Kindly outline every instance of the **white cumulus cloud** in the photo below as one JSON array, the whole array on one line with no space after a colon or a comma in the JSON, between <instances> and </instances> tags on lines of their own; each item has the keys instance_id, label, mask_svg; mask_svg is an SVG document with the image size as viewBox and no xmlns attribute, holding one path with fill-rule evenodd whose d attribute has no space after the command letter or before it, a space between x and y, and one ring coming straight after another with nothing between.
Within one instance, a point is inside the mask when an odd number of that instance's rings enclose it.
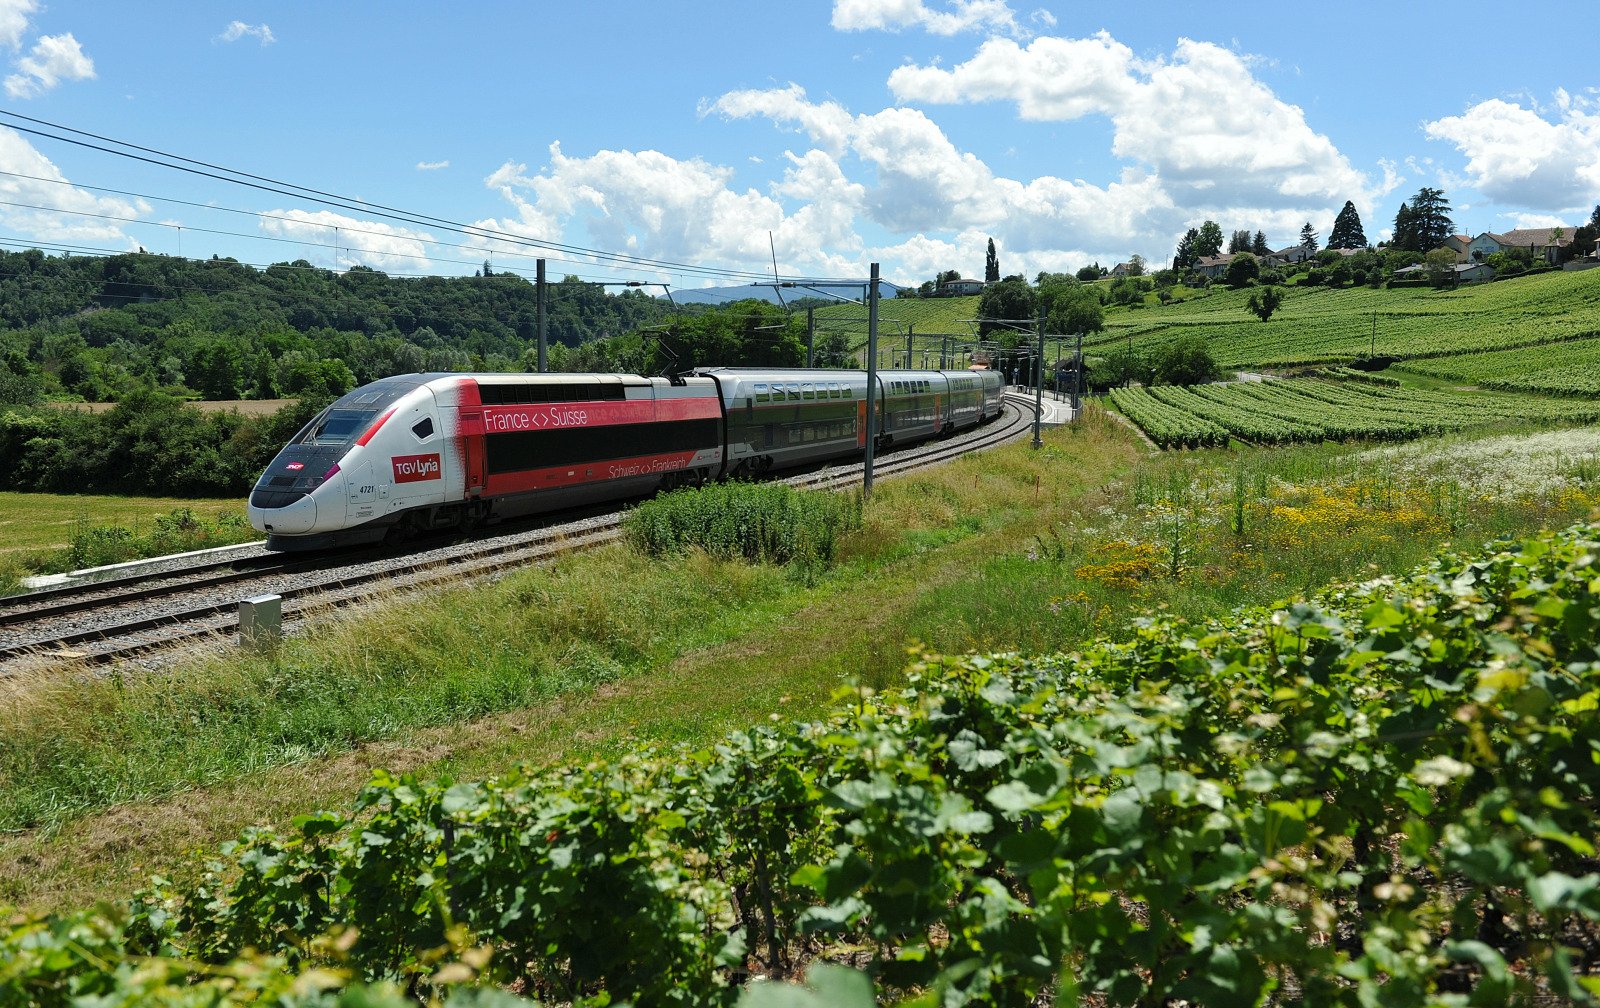
<instances>
[{"instance_id":1,"label":"white cumulus cloud","mask_svg":"<svg viewBox=\"0 0 1600 1008\"><path fill-rule=\"evenodd\" d=\"M30 53L15 64L18 72L5 78L5 90L10 97L19 99L35 97L54 88L64 80L81 80L95 78L94 65L74 36L69 33L57 36L44 36L38 39Z\"/></svg>"},{"instance_id":2,"label":"white cumulus cloud","mask_svg":"<svg viewBox=\"0 0 1600 1008\"><path fill-rule=\"evenodd\" d=\"M276 39L269 26L264 23L259 25L250 25L241 21L235 20L230 23L217 38L217 41L231 43L247 37L257 38L261 46L265 46L274 43Z\"/></svg>"},{"instance_id":3,"label":"white cumulus cloud","mask_svg":"<svg viewBox=\"0 0 1600 1008\"><path fill-rule=\"evenodd\" d=\"M680 160L657 151L600 151L589 157L570 157L552 143L548 168L534 172L526 164L505 164L485 181L514 207L513 219L477 222L480 226L546 241L558 241L655 260L709 264L725 263L743 265L770 262L769 231L782 271L809 272L837 258L819 245L823 240L846 247L853 240L846 223L849 205L860 196L823 153L793 159L778 188L790 194L817 194L820 198L791 217L777 197L732 186L733 169L697 159Z\"/></svg>"},{"instance_id":4,"label":"white cumulus cloud","mask_svg":"<svg viewBox=\"0 0 1600 1008\"><path fill-rule=\"evenodd\" d=\"M417 162L416 170L423 171L435 171L450 167L450 160L430 161Z\"/></svg>"},{"instance_id":5,"label":"white cumulus cloud","mask_svg":"<svg viewBox=\"0 0 1600 1008\"><path fill-rule=\"evenodd\" d=\"M906 28L920 28L932 34L947 36L969 31L1016 34L1019 30L1015 13L1001 0L949 0L940 7L932 6L920 0L835 0L831 26L840 31L899 31Z\"/></svg>"},{"instance_id":6,"label":"white cumulus cloud","mask_svg":"<svg viewBox=\"0 0 1600 1008\"><path fill-rule=\"evenodd\" d=\"M433 269L426 251L434 239L430 234L378 221L365 220L324 210L277 209L265 212L261 221L261 229L270 235L332 247L334 261L340 266L364 265L375 269L420 273Z\"/></svg>"},{"instance_id":7,"label":"white cumulus cloud","mask_svg":"<svg viewBox=\"0 0 1600 1008\"><path fill-rule=\"evenodd\" d=\"M1499 99L1485 100L1458 116L1445 117L1424 125L1427 136L1451 143L1467 157L1467 183L1495 201L1545 212L1583 210L1600 201L1600 116L1592 104L1560 92L1551 119L1522 106Z\"/></svg>"},{"instance_id":8,"label":"white cumulus cloud","mask_svg":"<svg viewBox=\"0 0 1600 1008\"><path fill-rule=\"evenodd\" d=\"M124 226L151 209L143 200L130 201L113 197L102 197L71 185L57 167L16 131L0 128L0 183L0 201L55 209L37 210L14 206L0 207L0 222L7 231L27 236L30 240L131 249L137 244L127 233Z\"/></svg>"},{"instance_id":9,"label":"white cumulus cloud","mask_svg":"<svg viewBox=\"0 0 1600 1008\"><path fill-rule=\"evenodd\" d=\"M1212 43L1180 39L1171 58L1144 62L1105 33L1086 39L1040 38L1024 47L1007 39L989 40L970 61L949 69L932 66L904 66L890 75L890 89L902 101L946 104L1012 100L1025 120L1068 121L1096 114L1110 120L1114 129L1112 153L1155 171L1177 204L1201 210L1251 206L1265 210L1321 207L1350 199L1369 207L1385 190L1354 169L1331 141L1309 127L1302 110L1281 100L1254 76L1245 58Z\"/></svg>"},{"instance_id":10,"label":"white cumulus cloud","mask_svg":"<svg viewBox=\"0 0 1600 1008\"><path fill-rule=\"evenodd\" d=\"M15 50L20 47L23 36L29 25L31 15L38 10L37 0L0 0L0 43Z\"/></svg>"}]
</instances>

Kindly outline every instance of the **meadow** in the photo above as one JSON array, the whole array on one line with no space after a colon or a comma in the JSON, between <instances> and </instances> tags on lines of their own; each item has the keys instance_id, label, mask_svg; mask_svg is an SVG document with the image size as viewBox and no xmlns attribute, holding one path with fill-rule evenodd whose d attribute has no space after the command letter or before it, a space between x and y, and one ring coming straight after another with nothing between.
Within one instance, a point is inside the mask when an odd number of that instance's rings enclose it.
<instances>
[{"instance_id":1,"label":"meadow","mask_svg":"<svg viewBox=\"0 0 1600 1008\"><path fill-rule=\"evenodd\" d=\"M72 495L0 491L0 596L20 590L23 578L38 574L55 573L254 540L260 537L245 521L243 502L101 495Z\"/></svg>"}]
</instances>

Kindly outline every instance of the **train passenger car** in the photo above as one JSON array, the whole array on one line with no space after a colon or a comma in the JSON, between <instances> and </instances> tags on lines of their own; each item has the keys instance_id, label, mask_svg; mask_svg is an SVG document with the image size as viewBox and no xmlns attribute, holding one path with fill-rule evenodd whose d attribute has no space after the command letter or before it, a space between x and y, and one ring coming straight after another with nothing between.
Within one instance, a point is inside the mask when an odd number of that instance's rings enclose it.
<instances>
[{"instance_id":1,"label":"train passenger car","mask_svg":"<svg viewBox=\"0 0 1600 1008\"><path fill-rule=\"evenodd\" d=\"M985 422L998 417L1002 412L1005 390L1005 378L1000 372L989 370L975 370L969 373L979 376L982 390L983 415L981 419Z\"/></svg>"},{"instance_id":2,"label":"train passenger car","mask_svg":"<svg viewBox=\"0 0 1600 1008\"><path fill-rule=\"evenodd\" d=\"M727 422L725 471L734 474L756 474L852 454L866 447L866 372L799 369L715 368L699 368L695 373L717 381ZM974 426L986 420L986 393L991 384L998 389L999 374L986 377L982 373L903 370L878 371L877 444L908 443L948 434L959 428Z\"/></svg>"},{"instance_id":3,"label":"train passenger car","mask_svg":"<svg viewBox=\"0 0 1600 1008\"><path fill-rule=\"evenodd\" d=\"M945 401L943 421L948 430L977 426L985 419L983 382L979 372L946 372L949 392Z\"/></svg>"},{"instance_id":4,"label":"train passenger car","mask_svg":"<svg viewBox=\"0 0 1600 1008\"><path fill-rule=\"evenodd\" d=\"M694 373L717 383L726 421L725 471L731 475L753 475L776 469L780 470L853 453L865 447L866 372L799 369L700 368Z\"/></svg>"},{"instance_id":5,"label":"train passenger car","mask_svg":"<svg viewBox=\"0 0 1600 1008\"><path fill-rule=\"evenodd\" d=\"M879 410L881 443L914 442L947 433L954 428L946 426L945 407L949 397L949 382L943 371L898 370L879 372L880 390Z\"/></svg>"},{"instance_id":6,"label":"train passenger car","mask_svg":"<svg viewBox=\"0 0 1600 1008\"><path fill-rule=\"evenodd\" d=\"M313 549L406 537L424 530L481 524L515 516L648 493L668 484L703 481L721 474L723 425L716 385L710 378L653 379L632 375L484 375L430 374L392 377L353 390L318 415L274 459L251 492L248 509L253 526L268 533L268 549Z\"/></svg>"}]
</instances>

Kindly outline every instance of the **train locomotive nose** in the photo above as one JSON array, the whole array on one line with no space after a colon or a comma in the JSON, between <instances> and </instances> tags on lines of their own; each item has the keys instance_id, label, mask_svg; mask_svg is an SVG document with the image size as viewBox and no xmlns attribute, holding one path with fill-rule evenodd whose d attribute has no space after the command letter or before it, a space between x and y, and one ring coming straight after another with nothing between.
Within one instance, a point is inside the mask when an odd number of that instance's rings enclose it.
<instances>
[{"instance_id":1,"label":"train locomotive nose","mask_svg":"<svg viewBox=\"0 0 1600 1008\"><path fill-rule=\"evenodd\" d=\"M283 507L259 507L254 502L254 495L247 510L252 526L261 531L277 535L306 533L316 528L317 505L316 494L308 494Z\"/></svg>"},{"instance_id":2,"label":"train locomotive nose","mask_svg":"<svg viewBox=\"0 0 1600 1008\"><path fill-rule=\"evenodd\" d=\"M323 521L342 521L344 480L334 452L291 447L279 456L263 475L250 495L247 510L250 521L257 530L276 535L296 535L320 530L318 525L319 509Z\"/></svg>"}]
</instances>

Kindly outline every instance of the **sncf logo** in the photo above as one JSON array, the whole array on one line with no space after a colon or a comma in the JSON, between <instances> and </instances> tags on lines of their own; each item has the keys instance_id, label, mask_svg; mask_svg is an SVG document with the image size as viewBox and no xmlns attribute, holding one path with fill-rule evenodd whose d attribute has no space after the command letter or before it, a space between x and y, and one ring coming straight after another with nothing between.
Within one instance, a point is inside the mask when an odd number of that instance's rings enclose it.
<instances>
[{"instance_id":1,"label":"sncf logo","mask_svg":"<svg viewBox=\"0 0 1600 1008\"><path fill-rule=\"evenodd\" d=\"M395 483L403 483L441 479L441 456L437 453L432 454L391 457Z\"/></svg>"}]
</instances>

